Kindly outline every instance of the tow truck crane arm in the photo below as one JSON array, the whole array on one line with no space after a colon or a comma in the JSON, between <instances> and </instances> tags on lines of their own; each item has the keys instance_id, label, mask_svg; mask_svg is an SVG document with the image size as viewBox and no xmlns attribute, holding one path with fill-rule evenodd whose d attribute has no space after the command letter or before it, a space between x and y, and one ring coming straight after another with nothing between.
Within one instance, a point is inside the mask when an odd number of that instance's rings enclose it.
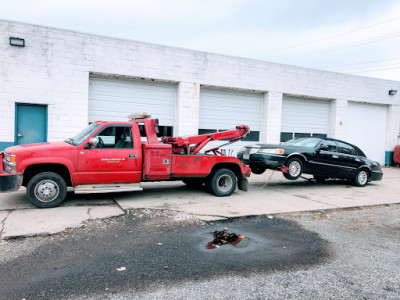
<instances>
[{"instance_id":1,"label":"tow truck crane arm","mask_svg":"<svg viewBox=\"0 0 400 300\"><path fill-rule=\"evenodd\" d=\"M162 143L168 144L172 144L172 152L179 154L184 150L185 154L189 154L193 155L198 153L208 143L212 141L222 140L227 139L232 139L226 144L230 144L239 140L243 139L246 135L250 133L250 128L246 125L236 126L236 130L230 130L200 135L188 137L162 137ZM206 152L212 151L215 153L219 153L218 151L219 147L215 147L215 148L207 150Z\"/></svg>"}]
</instances>

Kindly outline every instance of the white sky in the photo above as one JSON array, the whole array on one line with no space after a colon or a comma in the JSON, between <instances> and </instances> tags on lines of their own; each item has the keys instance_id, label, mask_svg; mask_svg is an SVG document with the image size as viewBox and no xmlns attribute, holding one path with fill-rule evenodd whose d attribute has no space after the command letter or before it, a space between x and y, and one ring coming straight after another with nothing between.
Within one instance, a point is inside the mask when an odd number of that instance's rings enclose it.
<instances>
[{"instance_id":1,"label":"white sky","mask_svg":"<svg viewBox=\"0 0 400 300\"><path fill-rule=\"evenodd\" d=\"M204 51L258 59L280 63L400 81L400 0L197 0L142 0L0 0L0 18L42 25L174 46Z\"/></svg>"}]
</instances>

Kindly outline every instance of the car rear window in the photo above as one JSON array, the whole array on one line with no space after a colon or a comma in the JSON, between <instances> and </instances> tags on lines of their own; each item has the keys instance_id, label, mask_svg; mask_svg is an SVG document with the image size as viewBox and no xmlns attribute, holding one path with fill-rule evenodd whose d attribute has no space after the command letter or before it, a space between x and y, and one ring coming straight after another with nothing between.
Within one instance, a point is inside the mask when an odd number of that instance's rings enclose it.
<instances>
[{"instance_id":1,"label":"car rear window","mask_svg":"<svg viewBox=\"0 0 400 300\"><path fill-rule=\"evenodd\" d=\"M339 152L343 153L344 154L354 155L358 155L357 151L351 146L347 144L340 142L338 142Z\"/></svg>"}]
</instances>

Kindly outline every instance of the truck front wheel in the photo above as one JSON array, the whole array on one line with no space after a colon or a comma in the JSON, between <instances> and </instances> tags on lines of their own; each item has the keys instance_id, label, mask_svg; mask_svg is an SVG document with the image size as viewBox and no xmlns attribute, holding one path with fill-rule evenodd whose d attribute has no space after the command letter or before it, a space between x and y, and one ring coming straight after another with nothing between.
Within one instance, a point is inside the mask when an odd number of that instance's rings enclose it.
<instances>
[{"instance_id":1,"label":"truck front wheel","mask_svg":"<svg viewBox=\"0 0 400 300\"><path fill-rule=\"evenodd\" d=\"M206 182L206 189L217 196L222 197L231 195L235 191L237 183L236 177L234 173L230 170L225 168L222 168L217 170L208 178Z\"/></svg>"},{"instance_id":2,"label":"truck front wheel","mask_svg":"<svg viewBox=\"0 0 400 300\"><path fill-rule=\"evenodd\" d=\"M43 172L34 176L29 182L27 186L27 196L29 201L36 206L40 208L52 208L57 206L61 204L64 200L66 196L67 190L67 186L65 181L59 174L52 172Z\"/></svg>"}]
</instances>

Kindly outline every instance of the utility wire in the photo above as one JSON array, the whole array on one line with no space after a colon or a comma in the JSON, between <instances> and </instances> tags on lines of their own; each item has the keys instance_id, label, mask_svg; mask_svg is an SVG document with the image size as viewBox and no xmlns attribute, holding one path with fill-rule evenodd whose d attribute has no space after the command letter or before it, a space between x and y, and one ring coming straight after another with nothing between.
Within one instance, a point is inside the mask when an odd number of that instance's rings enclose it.
<instances>
[{"instance_id":1,"label":"utility wire","mask_svg":"<svg viewBox=\"0 0 400 300\"><path fill-rule=\"evenodd\" d=\"M400 67L394 67L396 68L392 68L378 69L370 70L366 71L352 72L350 73L356 73L354 74L363 73L377 71L383 71L396 69L400 69Z\"/></svg>"},{"instance_id":2,"label":"utility wire","mask_svg":"<svg viewBox=\"0 0 400 300\"><path fill-rule=\"evenodd\" d=\"M263 52L263 54L268 53L289 49L306 45L313 44L318 42L327 40L341 36L350 34L356 32L360 31L377 26L395 21L400 19L400 17L396 17L396 18L391 19L381 22L373 24L363 27L349 31L329 36L320 39L302 43L292 45L285 47L280 48L273 50Z\"/></svg>"},{"instance_id":3,"label":"utility wire","mask_svg":"<svg viewBox=\"0 0 400 300\"><path fill-rule=\"evenodd\" d=\"M381 62L395 60L400 60L400 57L396 57L398 58L385 59L381 60L369 61L354 63L349 64L333 65L323 66L319 68L335 68L345 66L343 67L350 66L364 64L368 64L377 62Z\"/></svg>"},{"instance_id":4,"label":"utility wire","mask_svg":"<svg viewBox=\"0 0 400 300\"><path fill-rule=\"evenodd\" d=\"M388 64L384 65L370 66L360 67L353 69L346 69L335 71L338 72L349 72L362 71L364 69L376 68L392 66L398 66L400 65L400 61L399 63Z\"/></svg>"},{"instance_id":5,"label":"utility wire","mask_svg":"<svg viewBox=\"0 0 400 300\"><path fill-rule=\"evenodd\" d=\"M313 55L330 52L345 49L354 47L366 44L377 42L383 40L389 39L396 38L400 36L400 32L396 32L391 34L382 36L378 38L377 37L370 39L362 40L345 46L341 46L326 48L321 49L309 52L302 52L297 54L286 56L279 56L271 57L270 60L271 58L280 59L288 59L300 57Z\"/></svg>"}]
</instances>

